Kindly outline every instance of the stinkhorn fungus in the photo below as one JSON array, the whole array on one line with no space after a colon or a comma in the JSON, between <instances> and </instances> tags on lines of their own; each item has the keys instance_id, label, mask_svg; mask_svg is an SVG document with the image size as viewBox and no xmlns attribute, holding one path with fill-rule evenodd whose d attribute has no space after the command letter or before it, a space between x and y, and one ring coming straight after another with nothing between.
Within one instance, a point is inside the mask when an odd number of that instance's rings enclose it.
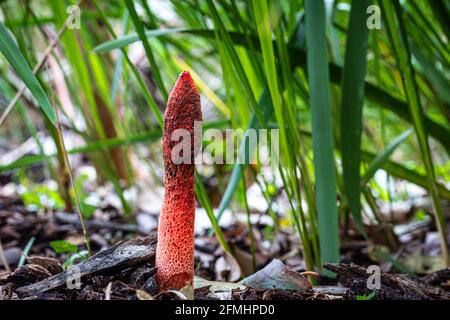
<instances>
[{"instance_id":1,"label":"stinkhorn fungus","mask_svg":"<svg viewBox=\"0 0 450 320\"><path fill-rule=\"evenodd\" d=\"M194 171L194 164L195 152L199 147L195 148L198 139L194 139L194 122L202 120L200 101L200 95L188 71L184 71L180 75L169 96L164 118L164 127L162 143L164 166L164 194L163 203L159 219L158 238L156 255L157 281L161 290L172 288L179 289L193 283L194 267L194 220L195 216ZM172 158L172 150L179 141L174 140L174 130L184 129L190 132L190 160L176 165Z\"/></svg>"}]
</instances>

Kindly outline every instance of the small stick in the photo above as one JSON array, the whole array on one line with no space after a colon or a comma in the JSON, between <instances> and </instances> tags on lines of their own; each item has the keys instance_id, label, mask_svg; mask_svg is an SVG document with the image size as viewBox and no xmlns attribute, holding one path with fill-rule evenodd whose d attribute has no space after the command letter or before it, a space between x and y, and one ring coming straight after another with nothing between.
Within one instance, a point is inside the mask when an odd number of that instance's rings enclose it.
<instances>
[{"instance_id":1,"label":"small stick","mask_svg":"<svg viewBox=\"0 0 450 320\"><path fill-rule=\"evenodd\" d=\"M26 296L41 292L46 292L58 288L67 284L67 280L72 278L74 270L78 270L80 278L101 274L110 274L138 265L151 261L155 257L156 237L154 234L144 238L136 238L124 242L120 242L113 246L97 253L88 259L83 261L76 265L77 269L69 269L38 282L18 288L14 291L20 296Z\"/></svg>"}]
</instances>

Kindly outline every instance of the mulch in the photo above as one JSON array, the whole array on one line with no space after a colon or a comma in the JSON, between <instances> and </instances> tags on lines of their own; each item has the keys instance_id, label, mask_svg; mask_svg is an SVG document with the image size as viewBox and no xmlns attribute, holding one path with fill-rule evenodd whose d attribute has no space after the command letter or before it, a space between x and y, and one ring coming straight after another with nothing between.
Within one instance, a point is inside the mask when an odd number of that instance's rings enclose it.
<instances>
[{"instance_id":1,"label":"mulch","mask_svg":"<svg viewBox=\"0 0 450 320\"><path fill-rule=\"evenodd\" d=\"M3 259L9 265L0 269L0 300L156 300L192 298L186 292L174 290L160 292L155 279L154 258L157 238L155 232L147 233L140 231L139 227L119 215L112 214L108 221L93 219L86 221L94 254L86 260L78 261L70 267L64 264L70 254L56 254L49 246L50 241L68 239L82 247L83 239L77 215L66 213L34 213L26 210L20 200L10 199L2 199L0 206L0 235ZM375 290L374 300L416 300L431 299L450 300L449 288L450 268L418 277L393 272L381 274L381 287L371 290L367 289L367 282L370 274L365 267L352 263L326 264L327 269L337 274L336 279L319 277L312 288L307 286L300 290L288 290L277 288L234 288L223 294L212 294L208 285L195 289L193 297L199 300L217 299L248 300L353 300L360 296L365 297ZM224 280L217 278L218 270L213 269L222 254L214 238L206 235L196 244L196 250L200 250L202 255L210 255L210 263L206 265L196 255L197 274L208 280ZM233 226L225 231L235 238L238 226ZM35 238L30 251L24 256L23 251L32 238ZM25 257L24 264L18 267L22 255ZM243 246L240 239L234 245ZM260 269L269 262L263 260ZM291 268L295 274L301 268ZM279 254L288 251L285 247Z\"/></svg>"}]
</instances>

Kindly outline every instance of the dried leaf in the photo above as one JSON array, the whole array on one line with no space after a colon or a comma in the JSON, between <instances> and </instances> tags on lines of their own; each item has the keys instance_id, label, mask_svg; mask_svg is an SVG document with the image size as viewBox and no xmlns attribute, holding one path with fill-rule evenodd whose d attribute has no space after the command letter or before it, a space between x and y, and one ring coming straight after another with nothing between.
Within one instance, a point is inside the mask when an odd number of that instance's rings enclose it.
<instances>
[{"instance_id":1,"label":"dried leaf","mask_svg":"<svg viewBox=\"0 0 450 320\"><path fill-rule=\"evenodd\" d=\"M215 266L215 270L217 278L221 281L235 282L239 280L242 274L241 269L238 263L234 257L225 252L220 258L216 260Z\"/></svg>"},{"instance_id":2,"label":"dried leaf","mask_svg":"<svg viewBox=\"0 0 450 320\"><path fill-rule=\"evenodd\" d=\"M235 289L239 289L243 290L247 287L241 283L222 282L218 281L210 281L200 277L196 276L194 278L194 289L198 289L209 286L209 291L213 293L224 292L231 292L231 290Z\"/></svg>"},{"instance_id":3,"label":"dried leaf","mask_svg":"<svg viewBox=\"0 0 450 320\"><path fill-rule=\"evenodd\" d=\"M137 290L136 293L136 297L140 300L154 300L154 298L150 294L143 290Z\"/></svg>"},{"instance_id":4,"label":"dried leaf","mask_svg":"<svg viewBox=\"0 0 450 320\"><path fill-rule=\"evenodd\" d=\"M241 281L244 284L253 288L262 290L265 289L272 289L295 290L301 291L308 290L312 288L311 284L307 278L301 274L290 269L279 260L275 259L261 270Z\"/></svg>"}]
</instances>

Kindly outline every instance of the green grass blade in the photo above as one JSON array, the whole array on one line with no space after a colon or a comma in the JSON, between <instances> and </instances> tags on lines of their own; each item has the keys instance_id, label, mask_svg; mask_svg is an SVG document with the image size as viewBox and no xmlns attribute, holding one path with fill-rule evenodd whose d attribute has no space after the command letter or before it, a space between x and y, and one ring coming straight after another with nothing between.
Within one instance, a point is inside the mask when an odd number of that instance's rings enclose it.
<instances>
[{"instance_id":1,"label":"green grass blade","mask_svg":"<svg viewBox=\"0 0 450 320\"><path fill-rule=\"evenodd\" d=\"M410 111L413 121L419 146L422 159L427 173L428 187L431 197L437 226L440 236L442 253L446 266L450 266L450 261L448 245L446 225L441 206L438 188L434 171L434 167L430 150L426 129L424 125L422 108L415 78L415 73L410 60L411 56L405 27L403 23L400 4L396 1L382 1L385 19L388 29L389 35L396 58L399 69L402 74L402 80Z\"/></svg>"},{"instance_id":2,"label":"green grass blade","mask_svg":"<svg viewBox=\"0 0 450 320\"><path fill-rule=\"evenodd\" d=\"M436 67L432 60L428 59L414 43L410 42L411 47L411 51L414 56L422 67L423 73L430 81L434 86L439 96L445 103L450 104L450 84L445 75L440 72Z\"/></svg>"},{"instance_id":3,"label":"green grass blade","mask_svg":"<svg viewBox=\"0 0 450 320\"><path fill-rule=\"evenodd\" d=\"M247 75L237 53L230 35L227 31L214 2L210 0L206 0L212 19L217 30L216 33L216 38L219 42L219 46L224 46L222 58L228 59L231 71L230 73L237 85L233 87L243 93L238 95L245 98L247 102L244 106L248 106L256 115L259 121L264 125L264 120L260 108L258 108L257 102L253 92ZM245 42L248 39L244 36Z\"/></svg>"},{"instance_id":4,"label":"green grass blade","mask_svg":"<svg viewBox=\"0 0 450 320\"><path fill-rule=\"evenodd\" d=\"M122 36L112 40L102 43L94 48L93 51L99 53L105 53L115 49L117 49L125 47L140 40L139 35L137 34L131 34ZM145 35L147 38L164 36L176 33L184 32L188 32L188 30L196 30L198 29L175 28L165 29L151 30L145 31Z\"/></svg>"},{"instance_id":5,"label":"green grass blade","mask_svg":"<svg viewBox=\"0 0 450 320\"><path fill-rule=\"evenodd\" d=\"M389 111L395 114L404 120L412 124L413 122L411 115L408 110L408 106L405 102L394 97L387 92L371 83L367 81L365 83L365 96L368 100ZM445 148L450 155L450 129L438 123L424 115L423 118L424 126L428 133L441 143ZM177 29L167 29L146 31L147 37L158 36L162 36L177 33L188 33L207 38L215 38L214 30L192 29L179 28ZM105 52L125 46L140 40L137 35L128 35L103 43L93 49L98 52ZM306 53L304 49L289 45L289 57L293 68L297 67L306 68ZM330 71L330 79L332 83L340 84L342 79L342 68L335 64L329 62L328 67ZM239 45L246 46L247 42L246 38L242 33L234 32L228 32L234 44ZM258 38L254 36L250 36L255 50L261 51Z\"/></svg>"},{"instance_id":6,"label":"green grass blade","mask_svg":"<svg viewBox=\"0 0 450 320\"><path fill-rule=\"evenodd\" d=\"M145 28L140 20L134 7L133 1L129 0L126 0L125 3L129 13L137 32L140 39L144 47L145 52L151 68L152 73L159 88L164 100L167 100L168 96L167 90L165 89L163 81L160 73L159 68L156 63L152 50L147 39L148 39L145 34Z\"/></svg>"},{"instance_id":7,"label":"green grass blade","mask_svg":"<svg viewBox=\"0 0 450 320\"><path fill-rule=\"evenodd\" d=\"M272 103L276 119L279 126L281 149L282 153L289 155L290 148L287 141L287 135L282 106L282 99L278 82L277 70L275 63L276 60L273 48L272 34L268 4L266 0L255 0L252 2L255 16L255 22L257 26L263 58L265 74L268 85ZM292 170L293 166L290 155L285 158L288 170Z\"/></svg>"},{"instance_id":8,"label":"green grass blade","mask_svg":"<svg viewBox=\"0 0 450 320\"><path fill-rule=\"evenodd\" d=\"M244 170L245 166L241 168L240 164L235 164L233 168L229 183L226 188L219 205L217 212L217 218L219 221L223 213L228 206L239 183L240 179L241 169ZM266 123L272 115L273 109L272 101L269 97L269 90L267 84L263 89L260 98L258 102L258 108L262 108L263 117ZM261 126L258 122L255 114L253 114L251 119L246 129L256 129ZM240 144L239 149L239 154L245 153L245 137ZM295 33L289 40L289 44L294 44L297 39ZM298 20L297 29L300 29L300 24ZM232 36L234 42L237 38ZM254 47L258 44L254 43ZM253 150L247 150L250 152Z\"/></svg>"},{"instance_id":9,"label":"green grass blade","mask_svg":"<svg viewBox=\"0 0 450 320\"><path fill-rule=\"evenodd\" d=\"M448 2L446 6L443 0L434 0L429 2L430 5L433 12L440 24L447 38L447 41L450 41L450 15L448 9Z\"/></svg>"},{"instance_id":10,"label":"green grass blade","mask_svg":"<svg viewBox=\"0 0 450 320\"><path fill-rule=\"evenodd\" d=\"M195 190L197 198L200 203L207 213L208 216L213 227L213 231L217 238L219 243L224 251L231 255L233 255L228 244L226 240L215 216L212 207L205 189L200 177L196 171L195 184Z\"/></svg>"},{"instance_id":11,"label":"green grass blade","mask_svg":"<svg viewBox=\"0 0 450 320\"><path fill-rule=\"evenodd\" d=\"M105 139L89 143L81 147L77 147L66 151L70 154L91 153L122 146L134 145L140 143L150 143L162 138L161 137L161 130L148 131L133 135L129 135L124 138L121 137ZM52 158L57 156L57 153L45 156L37 155L25 156L8 164L0 165L0 172L2 172L19 168L31 166L37 164L46 159ZM207 130L209 128L222 128L228 123L225 121L216 121L218 122L205 123L203 126L203 130Z\"/></svg>"},{"instance_id":12,"label":"green grass blade","mask_svg":"<svg viewBox=\"0 0 450 320\"><path fill-rule=\"evenodd\" d=\"M242 166L242 168L240 164L235 164L233 168L229 182L221 199L217 212L217 220L220 220L225 210L228 206L233 196L235 191L239 184L241 179L241 172L246 166L246 164ZM263 107L263 114L267 122L270 117L273 110L271 102L268 95L268 88L264 88L264 89L258 104L259 107ZM239 147L238 156L244 154L244 159L248 158L246 152L250 153L254 150L247 150L250 148L245 148L246 133L243 138ZM257 129L259 126L256 115L254 113L247 128L248 129Z\"/></svg>"},{"instance_id":13,"label":"green grass blade","mask_svg":"<svg viewBox=\"0 0 450 320\"><path fill-rule=\"evenodd\" d=\"M257 270L257 266L255 252L255 242L252 223L251 222L251 215L248 203L246 190L247 192L247 186L245 176L245 174L241 174L241 178L243 191L243 198L244 206L246 214L246 222L248 231L248 236L250 240L250 252L252 259L252 264L253 272L254 274Z\"/></svg>"},{"instance_id":14,"label":"green grass blade","mask_svg":"<svg viewBox=\"0 0 450 320\"><path fill-rule=\"evenodd\" d=\"M403 165L396 162L391 161L387 159L381 164L381 168L393 176L398 178L412 183L425 189L429 188L428 187L427 182L427 177L421 174L414 170L408 168ZM377 155L365 150L361 150L361 160L368 164L371 164L377 156ZM450 200L450 191L444 186L440 184L437 184L440 196ZM301 134L307 138L311 140L311 133L302 130Z\"/></svg>"},{"instance_id":15,"label":"green grass blade","mask_svg":"<svg viewBox=\"0 0 450 320\"><path fill-rule=\"evenodd\" d=\"M30 239L25 246L20 257L17 267L18 268L22 267L25 264L26 260L27 257L35 241L35 237L34 236L30 238Z\"/></svg>"},{"instance_id":16,"label":"green grass blade","mask_svg":"<svg viewBox=\"0 0 450 320\"><path fill-rule=\"evenodd\" d=\"M163 118L162 113L157 104L144 80L141 75L136 65L133 64L123 46L118 46L118 48L121 48L123 56L127 64L130 68L132 73L136 80L145 98L155 117L159 124L160 128L163 128ZM117 39L113 40L113 42L118 39L112 27L104 13L100 10L100 15L103 22L104 22L105 26L112 36ZM97 8L99 8L97 2L93 1ZM137 40L133 40L136 41L140 38L137 36ZM94 53L96 48L94 48Z\"/></svg>"},{"instance_id":17,"label":"green grass blade","mask_svg":"<svg viewBox=\"0 0 450 320\"><path fill-rule=\"evenodd\" d=\"M385 160L380 167L393 176L398 178L412 183L425 189L429 188L428 187L427 182L427 177L421 174L414 170L408 168L401 164L389 160ZM365 163L369 164L373 162L377 155L365 150L361 150L361 158ZM447 199L450 199L450 191L444 186L440 184L437 184L440 196ZM311 139L311 133L306 131L301 130L301 134L306 138Z\"/></svg>"},{"instance_id":18,"label":"green grass blade","mask_svg":"<svg viewBox=\"0 0 450 320\"><path fill-rule=\"evenodd\" d=\"M410 128L392 140L383 151L376 156L370 164L368 169L365 171L364 175L361 180L362 181L362 185L367 183L374 175L377 170L382 167L382 166L389 158L399 145L401 145L413 132L413 128Z\"/></svg>"},{"instance_id":19,"label":"green grass blade","mask_svg":"<svg viewBox=\"0 0 450 320\"><path fill-rule=\"evenodd\" d=\"M111 87L110 99L113 103L115 101L120 82L123 72L123 68L124 54L123 50L119 52L117 59L114 65L114 69ZM129 15L128 11L125 11L124 16L122 20L122 27L124 31L125 33L128 25Z\"/></svg>"},{"instance_id":20,"label":"green grass blade","mask_svg":"<svg viewBox=\"0 0 450 320\"><path fill-rule=\"evenodd\" d=\"M340 128L342 155L342 163L344 187L348 201L350 210L356 223L362 232L364 230L361 212L360 189L361 184L360 169L360 156L363 112L366 65L366 59L368 43L369 30L366 26L366 11L371 0L353 0L351 8L350 19L347 37L345 57L342 80L341 121Z\"/></svg>"},{"instance_id":21,"label":"green grass blade","mask_svg":"<svg viewBox=\"0 0 450 320\"><path fill-rule=\"evenodd\" d=\"M305 0L307 51L307 62L309 82L311 115L312 119L312 134L316 184L316 198L319 227L321 259L322 263L339 261L339 246L338 219L336 203L336 189L335 166L333 152L332 118L330 100L330 84L328 70L327 43L325 31L325 9L323 0Z\"/></svg>"},{"instance_id":22,"label":"green grass blade","mask_svg":"<svg viewBox=\"0 0 450 320\"><path fill-rule=\"evenodd\" d=\"M428 189L428 185L427 176L423 175L400 164L392 161L386 160L381 166L382 170L383 169L391 175L395 177L412 183L425 189ZM450 191L444 186L440 184L437 184L438 191L440 196L450 200ZM376 157L376 155L363 150L361 155L364 162L371 163Z\"/></svg>"},{"instance_id":23,"label":"green grass blade","mask_svg":"<svg viewBox=\"0 0 450 320\"><path fill-rule=\"evenodd\" d=\"M0 21L0 50L18 75L25 84L35 98L50 122L54 125L56 122L56 116L44 90L36 78L27 62L7 30Z\"/></svg>"}]
</instances>

